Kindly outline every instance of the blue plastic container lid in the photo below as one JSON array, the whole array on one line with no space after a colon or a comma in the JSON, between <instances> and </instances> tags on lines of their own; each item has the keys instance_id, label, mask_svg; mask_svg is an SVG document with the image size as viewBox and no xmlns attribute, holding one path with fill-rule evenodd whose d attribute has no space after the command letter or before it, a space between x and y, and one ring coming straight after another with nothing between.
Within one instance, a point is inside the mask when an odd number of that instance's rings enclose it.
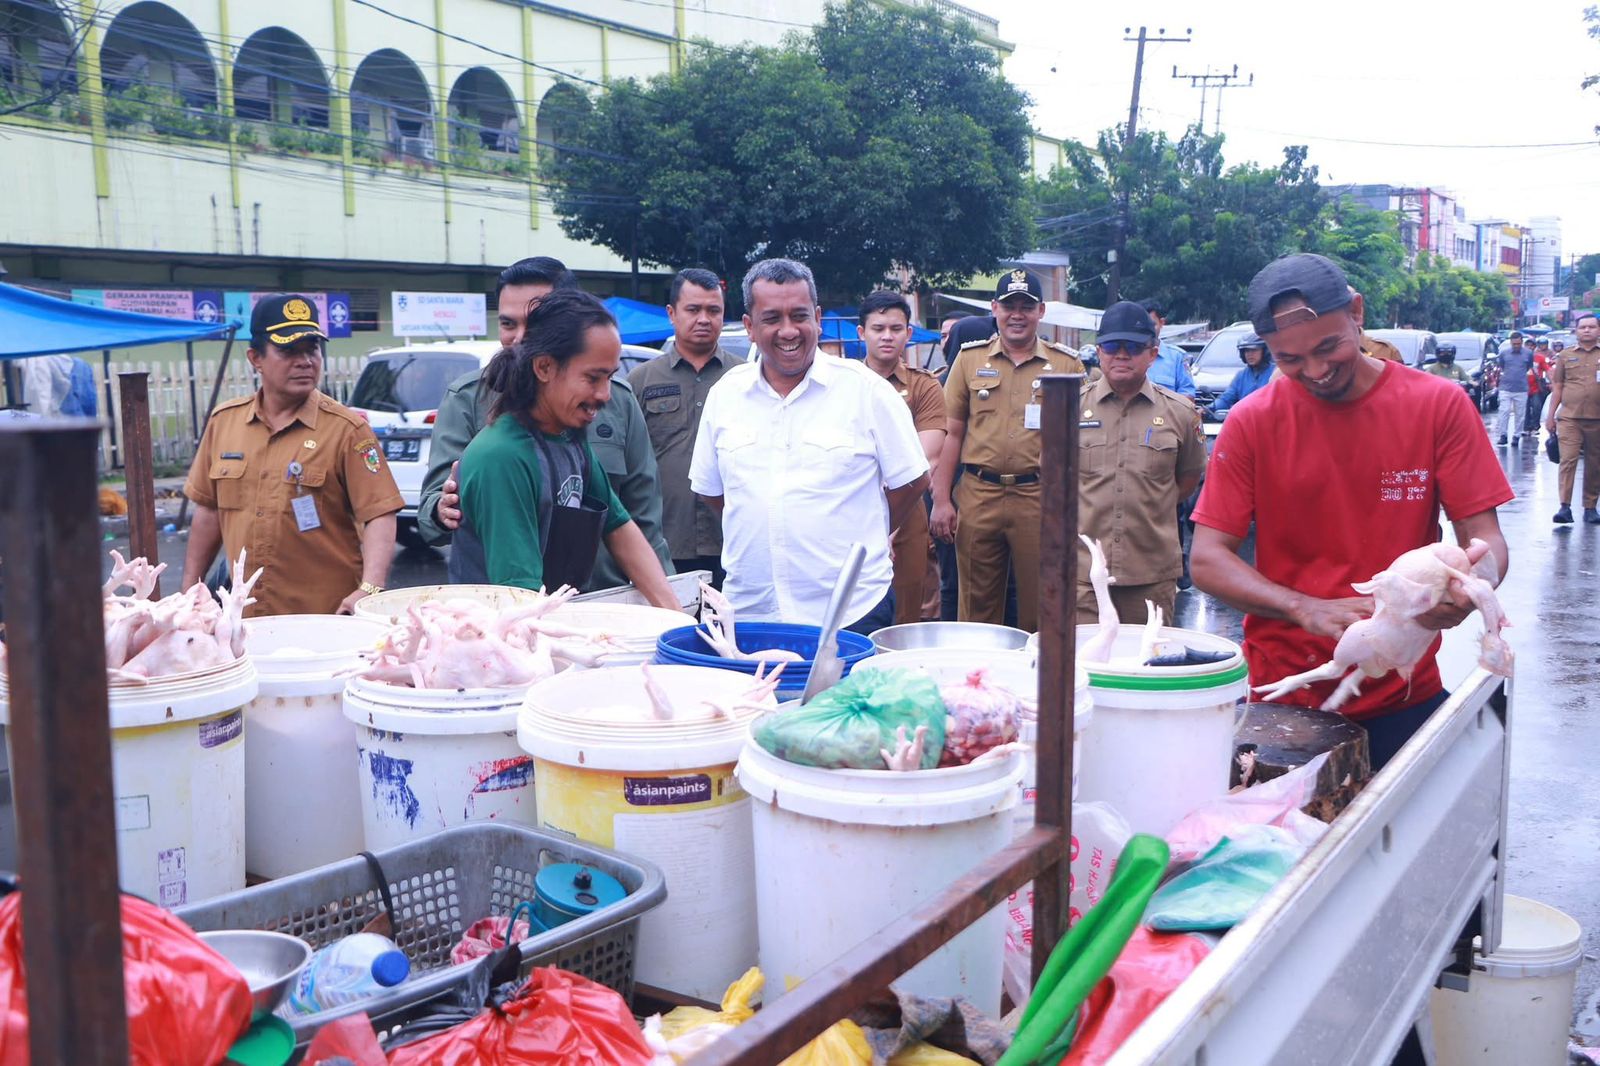
<instances>
[{"instance_id":1,"label":"blue plastic container lid","mask_svg":"<svg viewBox=\"0 0 1600 1066\"><path fill-rule=\"evenodd\" d=\"M404 982L409 975L410 963L406 955L397 949L383 952L374 958L371 967L371 974L376 983L384 987L394 987Z\"/></svg>"}]
</instances>

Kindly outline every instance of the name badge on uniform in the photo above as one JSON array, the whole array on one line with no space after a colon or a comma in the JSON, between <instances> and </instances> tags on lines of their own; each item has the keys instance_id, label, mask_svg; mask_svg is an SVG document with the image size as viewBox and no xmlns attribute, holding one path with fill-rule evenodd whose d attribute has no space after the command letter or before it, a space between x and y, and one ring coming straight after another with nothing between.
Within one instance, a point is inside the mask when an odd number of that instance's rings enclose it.
<instances>
[{"instance_id":1,"label":"name badge on uniform","mask_svg":"<svg viewBox=\"0 0 1600 1066\"><path fill-rule=\"evenodd\" d=\"M1041 428L1041 404L1031 403L1024 406L1024 429L1037 430Z\"/></svg>"},{"instance_id":2,"label":"name badge on uniform","mask_svg":"<svg viewBox=\"0 0 1600 1066\"><path fill-rule=\"evenodd\" d=\"M312 531L320 528L320 521L317 513L314 496L306 495L302 495L292 498L291 503L298 529L302 533Z\"/></svg>"},{"instance_id":3,"label":"name badge on uniform","mask_svg":"<svg viewBox=\"0 0 1600 1066\"><path fill-rule=\"evenodd\" d=\"M998 369L991 367L978 368L975 372L975 376L981 378L1000 378L1000 372Z\"/></svg>"}]
</instances>

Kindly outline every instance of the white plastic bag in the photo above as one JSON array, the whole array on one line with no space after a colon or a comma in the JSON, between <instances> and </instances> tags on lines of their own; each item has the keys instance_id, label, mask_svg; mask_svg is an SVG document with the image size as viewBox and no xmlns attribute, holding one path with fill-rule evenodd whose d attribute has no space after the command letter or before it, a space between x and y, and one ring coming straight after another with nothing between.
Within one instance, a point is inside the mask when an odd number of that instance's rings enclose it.
<instances>
[{"instance_id":1,"label":"white plastic bag","mask_svg":"<svg viewBox=\"0 0 1600 1066\"><path fill-rule=\"evenodd\" d=\"M1072 810L1072 835L1070 844L1069 925L1075 923L1100 901L1114 873L1118 856L1133 835L1131 827L1108 803L1074 803ZM1009 897L1006 906L1008 915L1004 969L1004 988L1014 1003L1026 1003L1031 987L1031 975L1033 886L1031 881ZM1028 803L1028 828L1032 825L1032 805Z\"/></svg>"},{"instance_id":2,"label":"white plastic bag","mask_svg":"<svg viewBox=\"0 0 1600 1066\"><path fill-rule=\"evenodd\" d=\"M1191 861L1207 853L1223 838L1241 826L1255 824L1280 826L1290 831L1297 840L1309 847L1326 831L1327 825L1300 810L1313 795L1317 776L1329 755L1325 752L1305 764L1279 777L1206 802L1189 813L1166 835L1174 863Z\"/></svg>"}]
</instances>

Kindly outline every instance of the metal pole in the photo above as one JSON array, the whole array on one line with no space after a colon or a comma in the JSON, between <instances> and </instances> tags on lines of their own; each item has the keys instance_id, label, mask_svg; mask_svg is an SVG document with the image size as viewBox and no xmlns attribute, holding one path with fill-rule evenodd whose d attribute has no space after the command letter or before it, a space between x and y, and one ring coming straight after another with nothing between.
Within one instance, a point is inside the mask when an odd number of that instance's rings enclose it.
<instances>
[{"instance_id":1,"label":"metal pole","mask_svg":"<svg viewBox=\"0 0 1600 1066\"><path fill-rule=\"evenodd\" d=\"M1174 42L1181 43L1188 42L1191 38L1165 38L1165 28L1158 29L1159 37L1148 37L1146 27L1140 26L1137 38L1126 36L1132 29L1126 28L1124 41L1137 42L1136 61L1128 121L1120 155L1124 155L1136 140L1138 111L1145 47L1146 43ZM1107 306L1118 301L1119 297L1129 218L1129 196L1125 183L1118 181L1122 186L1119 198L1119 213L1114 235L1114 245L1110 257L1110 269L1107 287ZM1108 168L1120 164L1120 158L1116 164L1108 163Z\"/></svg>"},{"instance_id":2,"label":"metal pole","mask_svg":"<svg viewBox=\"0 0 1600 1066\"><path fill-rule=\"evenodd\" d=\"M28 1041L31 1062L88 1066L124 1066L128 1061L122 960L123 952L101 598L96 463L100 425L90 419L0 427L0 489L7 499L28 501L28 506L0 509L0 552L5 559L4 603L7 641L10 743L22 882L23 961L27 969Z\"/></svg>"},{"instance_id":3,"label":"metal pole","mask_svg":"<svg viewBox=\"0 0 1600 1066\"><path fill-rule=\"evenodd\" d=\"M130 548L133 556L142 556L154 563L159 562L159 543L156 532L154 477L148 390L148 374L144 372L125 372L120 375L121 410L125 446L124 450L126 485L129 510ZM159 579L149 598L160 599Z\"/></svg>"},{"instance_id":4,"label":"metal pole","mask_svg":"<svg viewBox=\"0 0 1600 1066\"><path fill-rule=\"evenodd\" d=\"M186 343L186 356L189 384L189 396L191 403L191 422L194 441L198 443L200 432L194 352L194 345L191 341Z\"/></svg>"},{"instance_id":5,"label":"metal pole","mask_svg":"<svg viewBox=\"0 0 1600 1066\"><path fill-rule=\"evenodd\" d=\"M105 411L107 431L109 435L110 453L110 468L115 469L121 466L118 444L117 423L114 407L111 373L111 351L107 349L102 352L105 395Z\"/></svg>"},{"instance_id":6,"label":"metal pole","mask_svg":"<svg viewBox=\"0 0 1600 1066\"><path fill-rule=\"evenodd\" d=\"M1033 979L1037 981L1053 948L1068 928L1075 657L1078 543L1079 410L1083 375L1051 375L1043 378L1042 445L1042 520L1040 538L1040 577L1038 700L1039 730L1036 751L1039 774L1035 813L1036 829L1057 832L1062 846L1058 862L1045 870L1034 884ZM1041 770L1048 765L1054 772L1047 776Z\"/></svg>"}]
</instances>

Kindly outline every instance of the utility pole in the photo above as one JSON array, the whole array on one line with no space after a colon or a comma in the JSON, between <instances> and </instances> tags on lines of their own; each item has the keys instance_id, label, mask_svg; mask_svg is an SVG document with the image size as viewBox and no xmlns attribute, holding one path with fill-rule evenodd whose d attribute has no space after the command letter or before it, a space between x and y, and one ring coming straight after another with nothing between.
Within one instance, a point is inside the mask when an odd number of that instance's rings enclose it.
<instances>
[{"instance_id":1,"label":"utility pole","mask_svg":"<svg viewBox=\"0 0 1600 1066\"><path fill-rule=\"evenodd\" d=\"M1198 87L1201 91L1200 117L1196 127L1199 132L1203 133L1208 91L1212 83L1217 85L1217 100L1214 133L1220 133L1220 120L1222 97L1222 90L1229 88L1247 88L1253 86L1253 72L1249 77L1248 81L1237 84L1232 84L1240 77L1238 65L1234 64L1231 73L1212 73L1209 64L1204 74L1180 73L1177 66L1173 67L1172 78L1180 80L1189 79L1191 89Z\"/></svg>"},{"instance_id":2,"label":"utility pole","mask_svg":"<svg viewBox=\"0 0 1600 1066\"><path fill-rule=\"evenodd\" d=\"M1125 42L1137 42L1136 61L1128 120L1123 140L1124 155L1136 139L1138 111L1145 47L1147 43L1188 43L1192 37L1166 37L1164 27L1157 30L1157 36L1149 37L1146 27L1141 26L1136 37L1126 35L1132 33L1131 27L1125 28ZM1110 270L1107 289L1107 306L1119 300L1123 258L1129 221L1129 197L1124 180L1119 207L1119 215L1114 237L1114 246L1110 254ZM1192 34L1192 28L1185 28L1185 34Z\"/></svg>"}]
</instances>

